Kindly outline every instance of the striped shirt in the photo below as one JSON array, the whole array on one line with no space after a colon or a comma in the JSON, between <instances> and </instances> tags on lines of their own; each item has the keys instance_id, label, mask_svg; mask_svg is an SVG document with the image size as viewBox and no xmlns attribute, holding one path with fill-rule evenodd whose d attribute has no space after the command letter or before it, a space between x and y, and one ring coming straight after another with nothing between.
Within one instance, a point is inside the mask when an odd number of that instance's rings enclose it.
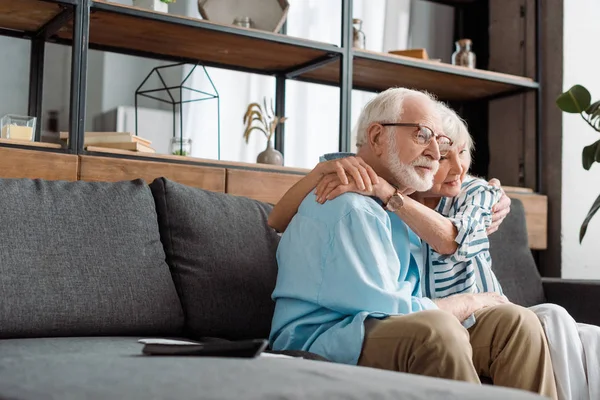
<instances>
[{"instance_id":1,"label":"striped shirt","mask_svg":"<svg viewBox=\"0 0 600 400\"><path fill-rule=\"evenodd\" d=\"M453 198L442 198L435 211L451 220L456 227L458 232L455 240L458 245L456 252L450 255L440 255L424 242L425 249L424 254L425 259L424 278L422 282L423 295L429 298L441 298L461 293L497 292L502 293L502 289L491 268L492 263L489 251L489 243L486 231L491 224L492 218L492 208L501 197L501 190L490 185L482 179L467 177L463 182L460 195Z\"/></svg>"}]
</instances>

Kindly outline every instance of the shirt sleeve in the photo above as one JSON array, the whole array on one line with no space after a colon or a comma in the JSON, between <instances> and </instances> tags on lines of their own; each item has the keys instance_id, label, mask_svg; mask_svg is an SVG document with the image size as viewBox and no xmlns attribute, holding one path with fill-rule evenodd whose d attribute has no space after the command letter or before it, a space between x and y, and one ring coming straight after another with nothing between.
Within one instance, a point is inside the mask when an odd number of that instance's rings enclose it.
<instances>
[{"instance_id":1,"label":"shirt sleeve","mask_svg":"<svg viewBox=\"0 0 600 400\"><path fill-rule=\"evenodd\" d=\"M456 253L442 258L448 258L455 263L467 261L482 252L489 250L489 242L486 230L491 225L492 215L492 208L500 198L500 190L480 180L474 180L472 185L467 185L460 195L450 215L449 219L456 227L458 232L455 240L458 245Z\"/></svg>"},{"instance_id":2,"label":"shirt sleeve","mask_svg":"<svg viewBox=\"0 0 600 400\"><path fill-rule=\"evenodd\" d=\"M410 265L402 265L393 245L389 221L385 221L366 210L352 210L332 228L329 249L323 260L323 276L318 301L320 305L343 314L352 315L362 312L391 315L398 314L406 314L427 309L437 308L431 300L412 296L413 288L411 283L397 278L405 275ZM407 241L405 250L410 252Z\"/></svg>"}]
</instances>

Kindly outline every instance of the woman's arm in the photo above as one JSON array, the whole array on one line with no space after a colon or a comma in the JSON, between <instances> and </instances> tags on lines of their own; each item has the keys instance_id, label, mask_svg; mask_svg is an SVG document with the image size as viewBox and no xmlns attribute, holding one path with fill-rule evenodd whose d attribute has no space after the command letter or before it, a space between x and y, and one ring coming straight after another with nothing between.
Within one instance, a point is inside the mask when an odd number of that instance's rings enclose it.
<instances>
[{"instance_id":1,"label":"woman's arm","mask_svg":"<svg viewBox=\"0 0 600 400\"><path fill-rule=\"evenodd\" d=\"M458 246L455 240L458 233L457 229L451 221L437 212L409 197L405 195L404 200L404 206L395 212L418 236L432 247L436 252L446 255L452 254L457 250ZM346 192L356 192L365 195L378 197L385 205L395 192L395 188L382 178L379 178L379 184L373 185L373 191L359 190L353 182L346 184L342 184L340 180L334 175L328 175L319 182L317 189L317 196L326 198L328 200L332 199Z\"/></svg>"},{"instance_id":2,"label":"woman's arm","mask_svg":"<svg viewBox=\"0 0 600 400\"><path fill-rule=\"evenodd\" d=\"M454 254L458 250L458 245L455 240L458 233L456 226L447 218L443 216L436 211L409 197L404 196L404 205L395 212L420 238L430 245L431 248L439 254L448 255Z\"/></svg>"},{"instance_id":3,"label":"woman's arm","mask_svg":"<svg viewBox=\"0 0 600 400\"><path fill-rule=\"evenodd\" d=\"M294 216L297 212L300 205L304 199L317 185L324 176L331 174L336 177L342 184L348 184L348 176L352 177L353 181L358 183L354 184L363 190L373 191L372 185L378 182L379 178L368 164L367 164L359 157L347 157L333 160L320 162L315 168L288 190L272 210L268 218L268 225L279 232L284 232ZM316 200L321 200L318 196Z\"/></svg>"},{"instance_id":4,"label":"woman's arm","mask_svg":"<svg viewBox=\"0 0 600 400\"><path fill-rule=\"evenodd\" d=\"M451 255L452 262L461 262L469 260L481 252L489 250L489 243L487 231L492 223L493 207L498 201L502 194L501 190L480 179L472 178L463 184L462 190L455 200L456 208L448 215L448 219L457 227L458 233L455 239L458 245L457 251Z\"/></svg>"}]
</instances>

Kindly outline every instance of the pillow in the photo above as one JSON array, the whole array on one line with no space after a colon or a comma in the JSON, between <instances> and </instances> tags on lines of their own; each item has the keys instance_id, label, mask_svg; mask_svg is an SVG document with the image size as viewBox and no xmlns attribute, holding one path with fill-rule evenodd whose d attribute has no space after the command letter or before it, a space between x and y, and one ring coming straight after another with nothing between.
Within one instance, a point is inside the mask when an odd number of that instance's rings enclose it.
<instances>
[{"instance_id":1,"label":"pillow","mask_svg":"<svg viewBox=\"0 0 600 400\"><path fill-rule=\"evenodd\" d=\"M183 330L183 311L167 266L159 234L154 203L149 187L141 181L111 183L69 182L20 179L0 180L0 291L2 298L0 305L0 338L55 336L123 335L177 335Z\"/></svg>"},{"instance_id":2,"label":"pillow","mask_svg":"<svg viewBox=\"0 0 600 400\"><path fill-rule=\"evenodd\" d=\"M501 225L498 231L490 235L490 252L492 259L492 268L500 283L504 293L512 303L527 307L546 302L541 278L529 246L524 207L521 201L517 199L512 199L511 211Z\"/></svg>"},{"instance_id":3,"label":"pillow","mask_svg":"<svg viewBox=\"0 0 600 400\"><path fill-rule=\"evenodd\" d=\"M182 185L164 178L158 178L150 185L156 202L161 237L171 272L184 309L186 333L192 337L217 337L233 340L268 337L274 306L271 296L276 280L277 268L275 255L279 238L275 231L267 226L267 218L271 207L263 203L246 198L211 192Z\"/></svg>"}]
</instances>

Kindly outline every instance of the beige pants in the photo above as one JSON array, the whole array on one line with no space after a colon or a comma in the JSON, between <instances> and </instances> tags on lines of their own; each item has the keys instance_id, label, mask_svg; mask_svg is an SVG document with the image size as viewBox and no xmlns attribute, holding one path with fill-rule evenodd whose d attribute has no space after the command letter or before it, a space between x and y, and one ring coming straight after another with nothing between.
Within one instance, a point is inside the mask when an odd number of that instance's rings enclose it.
<instances>
[{"instance_id":1,"label":"beige pants","mask_svg":"<svg viewBox=\"0 0 600 400\"><path fill-rule=\"evenodd\" d=\"M558 396L547 343L541 324L535 314L529 310L512 304L507 304L484 309L475 313L477 322L471 329L465 329L452 314L439 310L430 310L402 316L395 316L382 320L370 319L365 322L366 332L358 365L436 377L480 383L479 376L491 378L495 385L523 389L554 399Z\"/></svg>"}]
</instances>

